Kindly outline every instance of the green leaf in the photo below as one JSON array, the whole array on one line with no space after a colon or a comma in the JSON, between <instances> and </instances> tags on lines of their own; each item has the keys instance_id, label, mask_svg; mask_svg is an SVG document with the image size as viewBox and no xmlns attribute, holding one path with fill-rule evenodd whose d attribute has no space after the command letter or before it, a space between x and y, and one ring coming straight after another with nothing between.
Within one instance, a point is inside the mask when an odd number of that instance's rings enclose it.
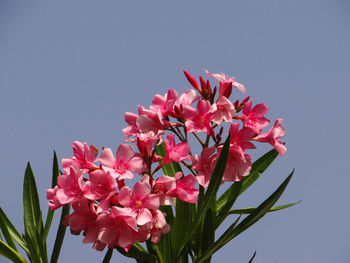
<instances>
[{"instance_id":1,"label":"green leaf","mask_svg":"<svg viewBox=\"0 0 350 263\"><path fill-rule=\"evenodd\" d=\"M2 241L0 239L0 254L9 259L13 262L18 263L27 263L27 262L19 253Z\"/></svg>"},{"instance_id":2,"label":"green leaf","mask_svg":"<svg viewBox=\"0 0 350 263\"><path fill-rule=\"evenodd\" d=\"M264 201L260 206L255 209L255 211L248 216L243 220L235 227L231 227L225 231L221 237L215 242L211 248L207 250L203 256L199 258L197 262L202 262L209 257L223 246L255 223L266 214L277 201L281 195L284 191L293 175L294 169L292 172L269 198Z\"/></svg>"},{"instance_id":3,"label":"green leaf","mask_svg":"<svg viewBox=\"0 0 350 263\"><path fill-rule=\"evenodd\" d=\"M46 246L46 241L44 241L41 239L41 235L39 233L37 229L35 229L35 241L38 247L40 258L42 263L48 263L47 251Z\"/></svg>"},{"instance_id":4,"label":"green leaf","mask_svg":"<svg viewBox=\"0 0 350 263\"><path fill-rule=\"evenodd\" d=\"M28 228L25 233L24 236L29 252L27 254L29 258L32 263L41 263L39 247L39 245L36 239L36 235L34 233L34 229L32 228Z\"/></svg>"},{"instance_id":5,"label":"green leaf","mask_svg":"<svg viewBox=\"0 0 350 263\"><path fill-rule=\"evenodd\" d=\"M175 209L176 217L174 217L173 213L172 208L165 208L167 213L167 222L172 226L170 234L164 240L159 246L160 252L164 257L166 262L174 259L171 250L178 251L182 243L184 238L187 234L191 225L192 215L193 210L195 209L195 205L184 202L177 198L176 199ZM165 174L174 178L177 172L183 172L180 165L176 162L172 162L172 163L161 166ZM162 144L156 147L156 153L160 156L166 156L165 143L163 142ZM168 250L170 246L172 249Z\"/></svg>"},{"instance_id":6,"label":"green leaf","mask_svg":"<svg viewBox=\"0 0 350 263\"><path fill-rule=\"evenodd\" d=\"M155 263L156 261L155 257L147 252L139 243L135 241L134 246L131 247L127 253L123 248L119 247L116 247L117 250L122 254L127 257L136 259L139 263L139 260L142 261L150 262Z\"/></svg>"},{"instance_id":7,"label":"green leaf","mask_svg":"<svg viewBox=\"0 0 350 263\"><path fill-rule=\"evenodd\" d=\"M216 198L216 194L221 183L222 179L226 166L229 152L230 140L230 134L226 140L223 147L213 173L207 190L204 195L202 204L198 209L196 218L192 224L191 223L190 231L182 241L181 247L176 252L178 255L196 231L198 227L204 219L208 210L212 205Z\"/></svg>"},{"instance_id":8,"label":"green leaf","mask_svg":"<svg viewBox=\"0 0 350 263\"><path fill-rule=\"evenodd\" d=\"M66 228L67 227L63 225L62 222L65 216L69 214L70 208L70 206L69 205L65 205L62 210L60 221L56 236L54 247L52 252L51 257L50 263L57 263L60 252L65 234Z\"/></svg>"},{"instance_id":9,"label":"green leaf","mask_svg":"<svg viewBox=\"0 0 350 263\"><path fill-rule=\"evenodd\" d=\"M174 219L174 224L172 225L171 234L172 246L173 244L174 251L179 251L180 248L183 243L183 241L187 234L190 230L192 218L192 213L193 209L192 209L195 205L196 204L192 204L185 202L184 202L178 198L176 198L176 216Z\"/></svg>"},{"instance_id":10,"label":"green leaf","mask_svg":"<svg viewBox=\"0 0 350 263\"><path fill-rule=\"evenodd\" d=\"M33 172L31 168L30 163L28 163L25 173L24 179L23 190L23 196L24 216L24 220L25 230L29 228L38 229L39 233L41 233L43 227L42 222L40 206L37 189Z\"/></svg>"},{"instance_id":11,"label":"green leaf","mask_svg":"<svg viewBox=\"0 0 350 263\"><path fill-rule=\"evenodd\" d=\"M255 251L251 259L250 259L248 263L252 263L256 255L256 251Z\"/></svg>"},{"instance_id":12,"label":"green leaf","mask_svg":"<svg viewBox=\"0 0 350 263\"><path fill-rule=\"evenodd\" d=\"M17 249L14 242L13 243L13 238L10 232L8 225L4 222L2 214L4 213L0 207L0 228L8 245L14 250L17 251ZM14 226L11 223L12 227ZM5 216L6 218L6 215Z\"/></svg>"},{"instance_id":13,"label":"green leaf","mask_svg":"<svg viewBox=\"0 0 350 263\"><path fill-rule=\"evenodd\" d=\"M234 209L229 212L229 214L249 214L253 213L256 209L255 207L248 207L246 208L238 209ZM302 200L299 201L294 203L291 203L279 206L273 207L269 210L266 212L273 212L285 209L293 206L300 203Z\"/></svg>"},{"instance_id":14,"label":"green leaf","mask_svg":"<svg viewBox=\"0 0 350 263\"><path fill-rule=\"evenodd\" d=\"M59 175L59 165L57 156L55 150L54 153L53 161L52 176L52 181L51 188L53 188L55 187L57 183L57 179ZM54 214L54 211L50 210L50 208L48 208L48 210L46 218L45 225L42 235L42 240L44 240L45 241L49 232L53 218Z\"/></svg>"},{"instance_id":15,"label":"green leaf","mask_svg":"<svg viewBox=\"0 0 350 263\"><path fill-rule=\"evenodd\" d=\"M242 186L241 188L238 196L242 194L245 190L249 188L249 186L253 184L260 176L269 166L278 155L277 151L274 149L272 149L257 160L253 163L251 170L249 175L243 178L241 182ZM219 213L221 209L222 209L231 197L232 195L232 188L236 187L234 182L230 187L230 188L225 191L216 202L216 213Z\"/></svg>"},{"instance_id":16,"label":"green leaf","mask_svg":"<svg viewBox=\"0 0 350 263\"><path fill-rule=\"evenodd\" d=\"M113 250L114 249L108 249L102 263L109 263L112 256Z\"/></svg>"},{"instance_id":17,"label":"green leaf","mask_svg":"<svg viewBox=\"0 0 350 263\"><path fill-rule=\"evenodd\" d=\"M215 242L210 248L203 252L201 256L195 260L195 263L203 262L205 261L213 255L215 251L213 247L217 242ZM234 229L237 224L239 221L241 217L240 215L231 225L225 232L227 232Z\"/></svg>"},{"instance_id":18,"label":"green leaf","mask_svg":"<svg viewBox=\"0 0 350 263\"><path fill-rule=\"evenodd\" d=\"M216 202L216 212L218 215L216 216L215 225L215 229L217 229L229 214L230 209L231 209L239 195L242 187L242 181L238 181L240 182L236 182L231 185L227 192L228 194L227 198L221 200L222 204L218 204L218 202Z\"/></svg>"},{"instance_id":19,"label":"green leaf","mask_svg":"<svg viewBox=\"0 0 350 263\"><path fill-rule=\"evenodd\" d=\"M294 173L294 168L291 173L283 182L271 196L263 202L260 206L255 209L255 211L245 218L234 230L229 239L229 240L225 241L225 244L226 243L241 233L255 223L269 211L272 207L278 200L284 191L292 177Z\"/></svg>"},{"instance_id":20,"label":"green leaf","mask_svg":"<svg viewBox=\"0 0 350 263\"><path fill-rule=\"evenodd\" d=\"M203 235L202 244L201 248L202 247L201 251L206 251L213 245L215 238L215 231L214 218L214 214L211 208L209 208L206 215L204 222L202 231ZM209 257L203 262L206 263L210 263L211 261L211 257Z\"/></svg>"},{"instance_id":21,"label":"green leaf","mask_svg":"<svg viewBox=\"0 0 350 263\"><path fill-rule=\"evenodd\" d=\"M170 262L172 259L172 245L170 233L166 234L163 234L159 243L158 246L165 261L166 262ZM160 210L166 213L166 220L169 225L173 225L174 216L173 213L172 206L162 206L161 205Z\"/></svg>"},{"instance_id":22,"label":"green leaf","mask_svg":"<svg viewBox=\"0 0 350 263\"><path fill-rule=\"evenodd\" d=\"M274 149L272 149L257 160L253 163L250 174L242 179L243 183L242 188L240 194L241 194L253 184L260 176L270 165L276 158L278 156L278 152Z\"/></svg>"}]
</instances>

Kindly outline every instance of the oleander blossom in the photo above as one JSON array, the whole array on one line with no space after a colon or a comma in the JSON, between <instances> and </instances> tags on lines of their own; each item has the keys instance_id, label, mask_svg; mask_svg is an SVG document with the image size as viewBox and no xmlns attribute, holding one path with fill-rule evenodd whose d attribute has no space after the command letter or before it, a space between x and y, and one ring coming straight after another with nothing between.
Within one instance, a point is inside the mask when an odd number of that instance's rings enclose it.
<instances>
[{"instance_id":1,"label":"oleander blossom","mask_svg":"<svg viewBox=\"0 0 350 263\"><path fill-rule=\"evenodd\" d=\"M199 81L185 70L184 75L189 83L186 91L179 93L174 89L170 89L161 95L155 94L148 108L141 105L135 106L138 114L126 112L124 116L127 125L123 130L125 141L116 147L115 156L111 148L98 147L77 141L72 143L73 157L62 159L63 173L58 176L57 185L47 191L48 206L52 211L66 205L73 207L72 213L64 218L63 223L75 235L84 234L83 243L91 243L93 248L99 251L107 248L122 248L126 254L138 242L147 242L147 248L151 243L159 244L167 233L169 237L175 236L172 227L177 214L185 207L192 207L194 212L199 207L196 203L203 199L203 194L211 188L213 173L224 147L223 138L230 134L230 140L225 144L229 151L226 164L220 183L231 184L235 181L240 181L249 175L252 168L251 154L258 146L259 142L271 144L281 156L286 153L286 148L282 140L286 130L282 125L282 119L278 119L268 131L264 132L270 121L265 116L269 109L263 102L254 106L249 96L242 100L238 98L230 99L234 94L232 87L245 93L247 89L234 78L229 77L223 73L205 73L219 82L218 89L200 75ZM172 207L183 203L184 207L174 209Z\"/></svg>"}]
</instances>

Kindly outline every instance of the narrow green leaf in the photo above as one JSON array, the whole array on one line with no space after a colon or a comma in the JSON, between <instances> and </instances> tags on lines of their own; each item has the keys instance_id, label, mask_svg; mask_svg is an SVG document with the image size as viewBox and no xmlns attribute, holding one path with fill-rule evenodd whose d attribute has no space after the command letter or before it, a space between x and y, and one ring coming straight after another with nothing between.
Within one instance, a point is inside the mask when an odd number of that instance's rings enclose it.
<instances>
[{"instance_id":1,"label":"narrow green leaf","mask_svg":"<svg viewBox=\"0 0 350 263\"><path fill-rule=\"evenodd\" d=\"M37 189L33 172L31 168L30 163L28 163L25 173L24 179L23 190L23 197L24 217L24 221L25 229L32 228L36 228L41 234L42 228L42 223L40 206Z\"/></svg>"},{"instance_id":2,"label":"narrow green leaf","mask_svg":"<svg viewBox=\"0 0 350 263\"><path fill-rule=\"evenodd\" d=\"M135 242L134 246L131 247L127 253L123 248L119 247L116 247L117 250L123 255L127 257L136 259L139 263L139 261L144 261L152 263L154 263L156 262L156 258L152 255L147 252L138 242Z\"/></svg>"},{"instance_id":3,"label":"narrow green leaf","mask_svg":"<svg viewBox=\"0 0 350 263\"><path fill-rule=\"evenodd\" d=\"M181 251L196 231L198 227L204 219L207 211L212 205L216 198L216 194L221 183L222 179L226 166L229 152L230 140L230 134L226 140L223 147L211 178L208 188L204 195L202 204L198 209L196 218L192 224L191 223L190 232L186 236L182 242L181 247L176 252L176 254L180 254Z\"/></svg>"},{"instance_id":4,"label":"narrow green leaf","mask_svg":"<svg viewBox=\"0 0 350 263\"><path fill-rule=\"evenodd\" d=\"M257 160L253 163L251 170L249 175L243 178L242 182L241 180L242 186L239 195L240 195L251 185L257 180L260 176L269 166L278 155L277 151L274 149L272 149ZM216 202L216 212L219 213L222 208L227 202L231 197L232 193L231 194L232 188L236 187L235 184L232 184L229 189L226 190L220 197Z\"/></svg>"},{"instance_id":5,"label":"narrow green leaf","mask_svg":"<svg viewBox=\"0 0 350 263\"><path fill-rule=\"evenodd\" d=\"M195 204L191 204L186 202L181 201L179 198L176 198L176 216L174 219L174 223L171 230L171 238L174 251L179 251L180 247L183 243L183 241L187 234L190 230L192 218L192 214L190 213L194 210L191 207L195 206Z\"/></svg>"},{"instance_id":6,"label":"narrow green leaf","mask_svg":"<svg viewBox=\"0 0 350 263\"><path fill-rule=\"evenodd\" d=\"M243 220L235 227L227 229L223 234L213 245L199 260L198 258L198 263L203 261L214 253L231 240L237 236L255 223L266 214L277 201L281 195L284 191L293 175L294 169L292 172L275 191L272 195L263 202L260 206L255 209L255 211L248 216Z\"/></svg>"},{"instance_id":7,"label":"narrow green leaf","mask_svg":"<svg viewBox=\"0 0 350 263\"><path fill-rule=\"evenodd\" d=\"M229 212L229 214L249 214L253 213L256 209L255 207L248 207L246 208L238 209L234 209ZM266 212L273 212L285 209L293 206L300 203L302 200L299 201L294 203L291 203L279 206L273 207L269 210Z\"/></svg>"},{"instance_id":8,"label":"narrow green leaf","mask_svg":"<svg viewBox=\"0 0 350 263\"><path fill-rule=\"evenodd\" d=\"M29 252L27 254L29 258L32 263L41 263L38 241L36 240L36 236L34 233L34 228L28 228L25 233L24 236Z\"/></svg>"},{"instance_id":9,"label":"narrow green leaf","mask_svg":"<svg viewBox=\"0 0 350 263\"><path fill-rule=\"evenodd\" d=\"M7 258L13 262L18 263L27 263L27 262L19 253L2 241L0 239L0 254Z\"/></svg>"},{"instance_id":10,"label":"narrow green leaf","mask_svg":"<svg viewBox=\"0 0 350 263\"><path fill-rule=\"evenodd\" d=\"M219 211L217 210L218 215L216 216L215 223L215 229L217 229L229 214L230 209L231 209L239 195L242 187L242 181L240 181L232 184L228 190L229 195L228 196L225 200L225 202L221 204L220 210ZM216 209L218 209L217 207L216 205Z\"/></svg>"},{"instance_id":11,"label":"narrow green leaf","mask_svg":"<svg viewBox=\"0 0 350 263\"><path fill-rule=\"evenodd\" d=\"M102 263L109 263L113 253L113 249L108 249Z\"/></svg>"},{"instance_id":12,"label":"narrow green leaf","mask_svg":"<svg viewBox=\"0 0 350 263\"><path fill-rule=\"evenodd\" d=\"M278 152L274 149L272 149L257 160L253 163L250 174L242 179L243 183L242 188L240 194L241 194L253 184L260 176L270 165L276 158L278 156Z\"/></svg>"},{"instance_id":13,"label":"narrow green leaf","mask_svg":"<svg viewBox=\"0 0 350 263\"><path fill-rule=\"evenodd\" d=\"M214 214L211 208L209 208L206 215L203 226L202 232L203 234L202 247L201 251L206 251L213 245L215 238L215 231L214 218ZM206 263L210 263L211 261L211 257L209 257L203 262Z\"/></svg>"},{"instance_id":14,"label":"narrow green leaf","mask_svg":"<svg viewBox=\"0 0 350 263\"><path fill-rule=\"evenodd\" d=\"M52 181L51 188L53 188L56 186L57 182L57 178L59 175L59 165L57 156L55 150L54 153L53 161L52 176ZM44 240L45 241L49 232L53 218L54 214L54 211L50 210L50 208L48 208L48 210L46 218L45 225L42 235L42 240Z\"/></svg>"},{"instance_id":15,"label":"narrow green leaf","mask_svg":"<svg viewBox=\"0 0 350 263\"><path fill-rule=\"evenodd\" d=\"M217 240L214 244L205 251L203 251L202 255L200 257L199 256L195 262L196 263L204 262L206 260L212 256L215 252L215 244L217 244ZM220 238L227 232L232 231L240 220L241 216L239 216L231 225Z\"/></svg>"},{"instance_id":16,"label":"narrow green leaf","mask_svg":"<svg viewBox=\"0 0 350 263\"><path fill-rule=\"evenodd\" d=\"M8 245L14 250L17 251L17 249L13 240L13 238L11 234L8 226L4 221L2 217L2 209L0 215L0 228Z\"/></svg>"},{"instance_id":17,"label":"narrow green leaf","mask_svg":"<svg viewBox=\"0 0 350 263\"><path fill-rule=\"evenodd\" d=\"M245 218L234 230L229 238L229 240L225 240L225 244L248 228L255 223L268 212L271 208L278 200L284 191L292 177L294 173L294 168L291 173L277 189L270 197L263 202L260 206L255 209L255 211Z\"/></svg>"},{"instance_id":18,"label":"narrow green leaf","mask_svg":"<svg viewBox=\"0 0 350 263\"><path fill-rule=\"evenodd\" d=\"M39 251L40 258L42 263L48 263L48 260L46 246L46 241L44 241L41 239L41 235L39 233L37 229L35 229L35 233L34 233L36 237L35 241Z\"/></svg>"},{"instance_id":19,"label":"narrow green leaf","mask_svg":"<svg viewBox=\"0 0 350 263\"><path fill-rule=\"evenodd\" d=\"M255 251L251 259L250 259L248 263L252 263L256 255L256 251Z\"/></svg>"},{"instance_id":20,"label":"narrow green leaf","mask_svg":"<svg viewBox=\"0 0 350 263\"><path fill-rule=\"evenodd\" d=\"M60 221L56 237L54 247L52 252L51 257L50 263L57 263L60 252L65 234L66 228L67 227L63 225L62 222L65 216L69 214L70 208L70 206L69 205L65 205L62 210Z\"/></svg>"}]
</instances>

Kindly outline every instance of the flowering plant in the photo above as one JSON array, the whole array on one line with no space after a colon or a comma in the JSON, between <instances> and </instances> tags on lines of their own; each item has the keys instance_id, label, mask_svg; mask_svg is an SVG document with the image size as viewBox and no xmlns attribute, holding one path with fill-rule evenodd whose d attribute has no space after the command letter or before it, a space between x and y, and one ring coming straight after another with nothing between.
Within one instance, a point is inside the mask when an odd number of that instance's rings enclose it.
<instances>
[{"instance_id":1,"label":"flowering plant","mask_svg":"<svg viewBox=\"0 0 350 263\"><path fill-rule=\"evenodd\" d=\"M83 243L92 243L93 248L100 251L109 248L102 262L109 262L114 249L128 257L135 258L137 262L188 262L190 257L193 263L210 262L212 255L230 241L255 223L268 212L290 207L296 203L273 207L291 179L293 171L283 182L261 205L255 208L232 209L237 198L257 180L279 154L283 156L287 151L280 139L286 134L280 118L267 132L263 132L270 122L265 116L269 108L263 103L254 106L249 97L232 103L229 99L234 87L245 94L246 88L234 79L221 74L212 74L206 71L207 75L219 81L219 88L212 89L209 81L200 77L200 86L193 76L184 71L186 77L192 87L180 95L172 88L164 96L155 95L149 108L138 106L138 114L126 112L125 119L128 125L123 131L126 137L125 143L119 145L114 156L112 149L103 147L99 156L97 147L77 141L73 142L73 157L62 159L62 172L55 153L54 156L52 187L47 190L49 209L44 226L42 218L34 176L29 164L25 173L23 193L25 233L22 237L0 209L0 225L5 241L0 240L0 253L14 262L27 262L17 251L15 242L21 246L31 262L48 262L46 240L52 221L54 210L63 207L59 226L50 262L57 262L66 227L75 235L84 234ZM256 148L254 142L270 143L274 148L253 163L248 151ZM220 237L215 240L215 232L227 217L232 214L238 216ZM197 154L192 153L190 133L203 149ZM223 182L232 184L218 197L218 191ZM136 174L138 180L131 188L127 184ZM228 136L223 143L224 128L228 128ZM69 215L70 207L74 211ZM241 215L247 215L243 220Z\"/></svg>"}]
</instances>

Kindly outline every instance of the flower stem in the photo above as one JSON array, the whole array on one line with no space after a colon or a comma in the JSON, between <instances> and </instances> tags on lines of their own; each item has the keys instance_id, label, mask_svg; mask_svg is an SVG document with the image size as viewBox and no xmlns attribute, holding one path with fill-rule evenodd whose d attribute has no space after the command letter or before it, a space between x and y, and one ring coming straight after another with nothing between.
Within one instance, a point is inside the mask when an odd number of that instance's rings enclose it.
<instances>
[{"instance_id":1,"label":"flower stem","mask_svg":"<svg viewBox=\"0 0 350 263\"><path fill-rule=\"evenodd\" d=\"M164 261L161 254L158 246L156 245L152 245L153 249L156 253L157 258L159 263L164 263Z\"/></svg>"},{"instance_id":2,"label":"flower stem","mask_svg":"<svg viewBox=\"0 0 350 263\"><path fill-rule=\"evenodd\" d=\"M199 136L194 132L193 133L193 134L197 139L203 148L204 148L205 145Z\"/></svg>"}]
</instances>

